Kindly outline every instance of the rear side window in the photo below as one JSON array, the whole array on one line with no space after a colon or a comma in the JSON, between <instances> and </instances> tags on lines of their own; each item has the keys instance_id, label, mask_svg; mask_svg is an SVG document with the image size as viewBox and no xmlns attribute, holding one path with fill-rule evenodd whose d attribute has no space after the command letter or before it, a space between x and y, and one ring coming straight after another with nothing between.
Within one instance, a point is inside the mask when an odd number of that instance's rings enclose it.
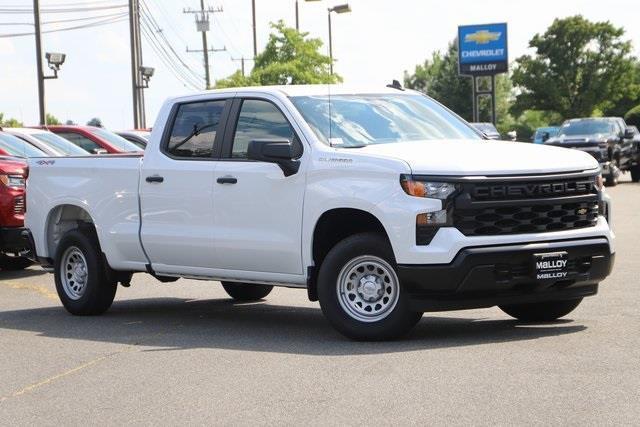
<instances>
[{"instance_id":1,"label":"rear side window","mask_svg":"<svg viewBox=\"0 0 640 427\"><path fill-rule=\"evenodd\" d=\"M226 100L218 100L214 101L198 102L179 105L171 132L171 134L165 151L172 156L186 158L209 158L213 156L213 149L217 131L219 126Z\"/></svg>"},{"instance_id":2,"label":"rear side window","mask_svg":"<svg viewBox=\"0 0 640 427\"><path fill-rule=\"evenodd\" d=\"M90 139L80 134L69 132L59 132L58 135L66 139L71 142L77 146L90 153L95 153L95 149L102 148Z\"/></svg>"},{"instance_id":3,"label":"rear side window","mask_svg":"<svg viewBox=\"0 0 640 427\"><path fill-rule=\"evenodd\" d=\"M294 131L286 118L278 108L270 102L259 100L250 100L243 100L240 112L233 141L231 157L243 159L247 158L247 152L249 143L254 140L268 139L276 139L293 141L295 136Z\"/></svg>"}]
</instances>

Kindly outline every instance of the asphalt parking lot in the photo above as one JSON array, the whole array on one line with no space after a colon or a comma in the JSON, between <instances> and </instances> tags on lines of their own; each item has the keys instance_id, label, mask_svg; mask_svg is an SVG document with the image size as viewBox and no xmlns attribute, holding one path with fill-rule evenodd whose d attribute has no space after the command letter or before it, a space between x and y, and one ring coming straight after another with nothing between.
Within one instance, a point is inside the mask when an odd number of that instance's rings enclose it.
<instances>
[{"instance_id":1,"label":"asphalt parking lot","mask_svg":"<svg viewBox=\"0 0 640 427\"><path fill-rule=\"evenodd\" d=\"M217 283L184 280L164 285L145 275L137 275L130 288L120 288L112 309L102 317L72 317L58 303L52 277L35 267L19 273L0 272L0 425L157 424L429 424L637 425L640 414L640 312L638 305L640 278L640 185L626 181L609 191L614 200L614 226L617 236L617 258L613 275L602 284L599 295L586 300L566 319L551 324L523 324L512 320L497 309L426 314L414 331L403 341L383 343L351 343L329 327L316 303L309 303L303 290L276 289L264 303L234 304Z\"/></svg>"}]
</instances>

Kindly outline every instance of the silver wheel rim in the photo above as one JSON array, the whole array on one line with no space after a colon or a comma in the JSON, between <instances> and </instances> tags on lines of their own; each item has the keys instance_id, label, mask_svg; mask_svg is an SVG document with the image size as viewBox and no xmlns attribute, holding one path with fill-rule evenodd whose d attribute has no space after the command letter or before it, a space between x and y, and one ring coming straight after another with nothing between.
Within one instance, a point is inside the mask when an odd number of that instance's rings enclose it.
<instances>
[{"instance_id":1,"label":"silver wheel rim","mask_svg":"<svg viewBox=\"0 0 640 427\"><path fill-rule=\"evenodd\" d=\"M88 275L87 262L82 252L75 246L68 247L62 256L60 268L62 285L65 293L71 300L78 300L84 295L87 285Z\"/></svg>"},{"instance_id":2,"label":"silver wheel rim","mask_svg":"<svg viewBox=\"0 0 640 427\"><path fill-rule=\"evenodd\" d=\"M384 260L375 256L365 255L353 259L344 266L338 275L337 284L337 292L338 300L342 308L351 318L363 322L376 322L385 318L394 310L399 298L399 281L393 268Z\"/></svg>"}]
</instances>

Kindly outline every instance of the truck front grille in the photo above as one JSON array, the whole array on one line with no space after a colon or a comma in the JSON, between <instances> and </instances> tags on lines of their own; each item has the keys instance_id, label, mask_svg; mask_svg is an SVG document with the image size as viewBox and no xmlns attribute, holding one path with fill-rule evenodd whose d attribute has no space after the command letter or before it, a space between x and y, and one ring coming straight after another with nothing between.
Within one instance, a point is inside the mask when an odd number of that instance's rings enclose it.
<instances>
[{"instance_id":1,"label":"truck front grille","mask_svg":"<svg viewBox=\"0 0 640 427\"><path fill-rule=\"evenodd\" d=\"M596 226L598 214L598 191L595 184L595 176L577 178L552 178L536 177L530 180L507 178L503 181L494 179L484 182L469 182L461 184L461 192L454 201L453 218L453 225L466 236L477 236L548 232Z\"/></svg>"}]
</instances>

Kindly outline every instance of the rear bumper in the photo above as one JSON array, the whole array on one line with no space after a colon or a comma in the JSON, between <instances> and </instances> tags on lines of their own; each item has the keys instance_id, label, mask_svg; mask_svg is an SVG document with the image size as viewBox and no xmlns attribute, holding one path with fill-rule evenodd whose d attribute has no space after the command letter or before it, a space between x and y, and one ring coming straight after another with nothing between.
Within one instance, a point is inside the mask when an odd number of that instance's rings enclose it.
<instances>
[{"instance_id":1,"label":"rear bumper","mask_svg":"<svg viewBox=\"0 0 640 427\"><path fill-rule=\"evenodd\" d=\"M418 311L433 311L489 307L496 305L536 302L547 300L572 299L596 294L599 282L609 275L614 263L615 254L611 253L608 241L603 238L575 241L562 241L527 244L493 246L466 248L460 251L451 263L430 265L398 265L398 276L404 288L409 294L412 308ZM568 274L563 280L553 281L538 281L534 276L532 262L535 253L566 251L569 263Z\"/></svg>"},{"instance_id":2,"label":"rear bumper","mask_svg":"<svg viewBox=\"0 0 640 427\"><path fill-rule=\"evenodd\" d=\"M0 227L0 252L5 252L14 254L19 252L23 252L29 249L29 247L22 234L26 229L23 227Z\"/></svg>"}]
</instances>

